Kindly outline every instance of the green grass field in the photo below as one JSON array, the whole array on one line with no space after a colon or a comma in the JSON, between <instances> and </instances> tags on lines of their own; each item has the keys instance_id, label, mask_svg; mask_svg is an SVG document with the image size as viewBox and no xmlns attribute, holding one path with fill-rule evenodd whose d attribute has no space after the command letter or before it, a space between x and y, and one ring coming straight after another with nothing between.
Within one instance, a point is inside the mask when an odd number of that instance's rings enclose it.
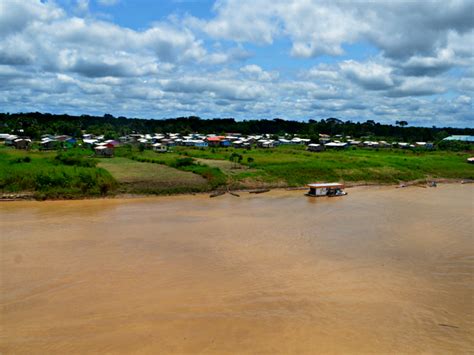
<instances>
[{"instance_id":1,"label":"green grass field","mask_svg":"<svg viewBox=\"0 0 474 355\"><path fill-rule=\"evenodd\" d=\"M388 149L373 150L363 149L351 149L342 151L308 152L301 146L285 146L272 149L239 150L231 148L197 148L175 147L171 153L157 153L146 150L141 152L137 149L121 148L116 151L116 158L92 159L91 151L75 150L64 153L31 151L26 152L0 146L0 191L4 193L28 192L39 198L73 198L121 193L167 194L206 191L229 188L282 187L301 186L310 182L378 183L388 184L435 179L474 179L474 166L465 161L474 152L462 152L430 151L420 152L408 150ZM242 158L231 163L230 158L234 152Z\"/></svg>"},{"instance_id":2,"label":"green grass field","mask_svg":"<svg viewBox=\"0 0 474 355\"><path fill-rule=\"evenodd\" d=\"M95 161L91 159L87 161L86 167L79 164L85 161L81 159L75 162L80 165L68 165L69 161L56 159L56 152L29 152L1 147L0 152L0 191L4 193L16 193L29 194L38 199L73 198L100 196L105 196L115 189L117 184L109 172L101 168L95 167Z\"/></svg>"},{"instance_id":3,"label":"green grass field","mask_svg":"<svg viewBox=\"0 0 474 355\"><path fill-rule=\"evenodd\" d=\"M471 154L440 151L419 152L410 150L388 149L371 150L367 149L350 149L342 151L328 151L317 153L308 152L301 146L284 146L272 149L237 150L230 148L206 149L177 148L175 152L200 159L223 160L228 160L232 153L236 152L243 156L242 163L253 169L241 171L233 176L235 182L248 182L253 179L259 181L277 185L297 186L316 181L333 181L379 183L397 183L401 181L410 181L436 178L457 179L474 179L474 166L466 163L466 159ZM249 157L253 159L252 163L246 162Z\"/></svg>"},{"instance_id":4,"label":"green grass field","mask_svg":"<svg viewBox=\"0 0 474 355\"><path fill-rule=\"evenodd\" d=\"M207 180L201 176L193 173L179 170L160 164L153 164L140 162L122 157L115 157L110 159L102 159L98 166L109 171L119 184L118 192L127 193L152 193L157 194L168 193L191 192L204 191L209 189Z\"/></svg>"}]
</instances>

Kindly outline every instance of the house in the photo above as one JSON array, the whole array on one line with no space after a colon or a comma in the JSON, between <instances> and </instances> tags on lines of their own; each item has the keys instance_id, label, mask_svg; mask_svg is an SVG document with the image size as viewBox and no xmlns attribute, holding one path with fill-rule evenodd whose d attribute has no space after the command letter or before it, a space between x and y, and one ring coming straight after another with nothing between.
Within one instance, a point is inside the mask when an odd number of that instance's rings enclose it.
<instances>
[{"instance_id":1,"label":"house","mask_svg":"<svg viewBox=\"0 0 474 355\"><path fill-rule=\"evenodd\" d=\"M425 142L415 142L415 147L418 148L426 148L427 143Z\"/></svg>"},{"instance_id":2,"label":"house","mask_svg":"<svg viewBox=\"0 0 474 355\"><path fill-rule=\"evenodd\" d=\"M408 143L402 142L398 142L397 145L399 148L406 149L410 148L410 144Z\"/></svg>"},{"instance_id":3,"label":"house","mask_svg":"<svg viewBox=\"0 0 474 355\"><path fill-rule=\"evenodd\" d=\"M56 139L47 137L46 138L42 138L39 144L40 144L40 149L43 150L50 150L57 149L57 148L59 145L58 141Z\"/></svg>"},{"instance_id":4,"label":"house","mask_svg":"<svg viewBox=\"0 0 474 355\"><path fill-rule=\"evenodd\" d=\"M17 135L8 135L5 139L5 145L8 146L12 146L14 145L14 141L19 138L18 137Z\"/></svg>"},{"instance_id":5,"label":"house","mask_svg":"<svg viewBox=\"0 0 474 355\"><path fill-rule=\"evenodd\" d=\"M84 146L85 145L89 147L92 147L94 144L98 143L98 140L96 139L83 139Z\"/></svg>"},{"instance_id":6,"label":"house","mask_svg":"<svg viewBox=\"0 0 474 355\"><path fill-rule=\"evenodd\" d=\"M205 141L201 139L197 139L199 140L194 140L194 146L197 147L208 147L208 142Z\"/></svg>"},{"instance_id":7,"label":"house","mask_svg":"<svg viewBox=\"0 0 474 355\"><path fill-rule=\"evenodd\" d=\"M271 148L275 147L275 141L271 140L259 140L257 143L259 147L264 148Z\"/></svg>"},{"instance_id":8,"label":"house","mask_svg":"<svg viewBox=\"0 0 474 355\"><path fill-rule=\"evenodd\" d=\"M345 142L330 142L325 144L324 147L330 149L344 149L348 147L349 145Z\"/></svg>"},{"instance_id":9,"label":"house","mask_svg":"<svg viewBox=\"0 0 474 355\"><path fill-rule=\"evenodd\" d=\"M107 140L105 141L104 142L104 143L113 145L115 147L119 146L120 144L121 143L115 140Z\"/></svg>"},{"instance_id":10,"label":"house","mask_svg":"<svg viewBox=\"0 0 474 355\"><path fill-rule=\"evenodd\" d=\"M363 142L355 140L348 140L347 143L351 146L362 146L364 145Z\"/></svg>"},{"instance_id":11,"label":"house","mask_svg":"<svg viewBox=\"0 0 474 355\"><path fill-rule=\"evenodd\" d=\"M17 149L24 149L26 150L30 148L32 140L28 138L18 138L13 141L13 146Z\"/></svg>"},{"instance_id":12,"label":"house","mask_svg":"<svg viewBox=\"0 0 474 355\"><path fill-rule=\"evenodd\" d=\"M379 141L378 143L380 148L391 148L392 146L391 144L385 141Z\"/></svg>"},{"instance_id":13,"label":"house","mask_svg":"<svg viewBox=\"0 0 474 355\"><path fill-rule=\"evenodd\" d=\"M206 138L208 145L208 146L213 147L218 147L221 145L221 141L225 138L221 136L211 136Z\"/></svg>"},{"instance_id":14,"label":"house","mask_svg":"<svg viewBox=\"0 0 474 355\"><path fill-rule=\"evenodd\" d=\"M167 146L160 143L156 143L152 145L153 152L154 151L158 153L164 153L168 151L168 147Z\"/></svg>"},{"instance_id":15,"label":"house","mask_svg":"<svg viewBox=\"0 0 474 355\"><path fill-rule=\"evenodd\" d=\"M71 139L71 137L66 135L58 135L53 138L60 142L65 142L70 139Z\"/></svg>"},{"instance_id":16,"label":"house","mask_svg":"<svg viewBox=\"0 0 474 355\"><path fill-rule=\"evenodd\" d=\"M232 146L235 148L242 148L242 147L244 143L244 141L242 140L237 140L232 142Z\"/></svg>"},{"instance_id":17,"label":"house","mask_svg":"<svg viewBox=\"0 0 474 355\"><path fill-rule=\"evenodd\" d=\"M171 139L163 139L162 138L161 143L164 145L169 147L176 146L176 144L175 140Z\"/></svg>"},{"instance_id":18,"label":"house","mask_svg":"<svg viewBox=\"0 0 474 355\"><path fill-rule=\"evenodd\" d=\"M465 142L474 143L474 136L470 135L452 135L443 139L445 141L461 141Z\"/></svg>"},{"instance_id":19,"label":"house","mask_svg":"<svg viewBox=\"0 0 474 355\"><path fill-rule=\"evenodd\" d=\"M96 156L101 157L113 157L114 153L114 146L110 144L99 144L101 145L97 145L94 149L95 153Z\"/></svg>"},{"instance_id":20,"label":"house","mask_svg":"<svg viewBox=\"0 0 474 355\"><path fill-rule=\"evenodd\" d=\"M320 152L324 150L324 145L312 143L307 146L307 150L313 152Z\"/></svg>"},{"instance_id":21,"label":"house","mask_svg":"<svg viewBox=\"0 0 474 355\"><path fill-rule=\"evenodd\" d=\"M226 139L220 141L220 146L225 147L230 147L231 145L231 141Z\"/></svg>"},{"instance_id":22,"label":"house","mask_svg":"<svg viewBox=\"0 0 474 355\"><path fill-rule=\"evenodd\" d=\"M363 144L364 147L377 148L379 147L379 142L373 141L364 141Z\"/></svg>"}]
</instances>

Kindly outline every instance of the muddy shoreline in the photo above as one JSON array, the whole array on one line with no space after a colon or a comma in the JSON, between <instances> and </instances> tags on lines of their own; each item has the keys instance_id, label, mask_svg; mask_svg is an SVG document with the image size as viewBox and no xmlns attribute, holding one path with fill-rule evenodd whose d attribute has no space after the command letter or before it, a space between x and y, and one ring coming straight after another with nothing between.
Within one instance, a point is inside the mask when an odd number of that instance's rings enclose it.
<instances>
[{"instance_id":1,"label":"muddy shoreline","mask_svg":"<svg viewBox=\"0 0 474 355\"><path fill-rule=\"evenodd\" d=\"M150 198L164 196L182 196L209 195L215 192L234 193L249 193L259 189L251 188L246 188L244 189L222 189L212 190L205 192L161 194L137 194L123 193L106 196L99 196L95 197L91 196L87 196L74 198L50 198L42 200L35 198L34 193L6 193L0 194L0 202L27 201L61 201L84 200L119 199ZM429 186L430 183L434 182L437 184L469 184L474 183L474 180L466 179L450 179L439 178L435 179L427 179L404 182L400 182L400 184L386 184L374 182L352 182L344 183L347 189L366 186L381 187L401 187L416 186L424 188ZM265 186L261 189L267 189L271 191L282 191L305 190L308 188L304 186L290 187L279 186L275 187L269 186Z\"/></svg>"}]
</instances>

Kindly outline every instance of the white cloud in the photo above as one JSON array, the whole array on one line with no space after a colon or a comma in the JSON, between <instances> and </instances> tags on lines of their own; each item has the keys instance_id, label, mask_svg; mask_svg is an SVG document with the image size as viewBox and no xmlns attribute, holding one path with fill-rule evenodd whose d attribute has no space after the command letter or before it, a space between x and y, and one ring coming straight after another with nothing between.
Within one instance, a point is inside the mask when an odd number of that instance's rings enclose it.
<instances>
[{"instance_id":1,"label":"white cloud","mask_svg":"<svg viewBox=\"0 0 474 355\"><path fill-rule=\"evenodd\" d=\"M422 96L438 94L445 92L446 90L443 84L439 79L435 79L427 77L409 77L404 79L402 83L394 89L388 92L388 95L397 97L402 96Z\"/></svg>"},{"instance_id":2,"label":"white cloud","mask_svg":"<svg viewBox=\"0 0 474 355\"><path fill-rule=\"evenodd\" d=\"M337 0L332 1L318 0L274 0L270 2L263 0L219 0L214 7L217 16L207 21L195 18L188 18L186 22L196 29L202 30L212 37L252 43L269 44L279 37L286 36L292 40L291 54L298 57L314 57L322 54L339 55L344 53L343 44L348 44L363 40L370 42L384 52L387 57L396 58L405 58L415 55L433 55L437 49L446 45L449 36L462 35L473 28L472 15L474 11L474 3L469 0L445 1L430 0L422 1L391 1L365 2ZM464 51L469 45L464 44Z\"/></svg>"},{"instance_id":3,"label":"white cloud","mask_svg":"<svg viewBox=\"0 0 474 355\"><path fill-rule=\"evenodd\" d=\"M317 118L336 117L359 120L370 118L390 122L408 117L411 122L431 125L443 121L472 126L472 99L474 88L474 72L472 68L474 31L466 16L471 6L467 1L374 2L364 3L343 1L287 0L227 0L216 1L213 18L207 19L174 16L139 30L121 26L109 20L98 20L86 5L91 1L82 0L85 19L74 9L78 2L70 0L69 13L52 1L26 0L0 0L0 100L4 111L43 111L100 114L107 112L133 116L168 117L186 114L247 118L254 117ZM350 43L371 45L370 55L361 55L351 60L337 58ZM336 56L329 64L323 64L317 57L322 54ZM247 42L257 45L255 61L249 49Z\"/></svg>"},{"instance_id":4,"label":"white cloud","mask_svg":"<svg viewBox=\"0 0 474 355\"><path fill-rule=\"evenodd\" d=\"M274 71L272 72L265 71L259 66L254 64L250 64L240 68L240 71L245 74L249 77L256 80L261 81L272 81L278 79L279 75L279 73Z\"/></svg>"},{"instance_id":5,"label":"white cloud","mask_svg":"<svg viewBox=\"0 0 474 355\"><path fill-rule=\"evenodd\" d=\"M341 62L340 67L343 73L357 84L368 90L383 90L394 86L394 82L392 78L392 69L388 67L372 62L361 63L351 60Z\"/></svg>"},{"instance_id":6,"label":"white cloud","mask_svg":"<svg viewBox=\"0 0 474 355\"><path fill-rule=\"evenodd\" d=\"M103 6L112 6L117 4L120 0L98 0L98 3Z\"/></svg>"}]
</instances>

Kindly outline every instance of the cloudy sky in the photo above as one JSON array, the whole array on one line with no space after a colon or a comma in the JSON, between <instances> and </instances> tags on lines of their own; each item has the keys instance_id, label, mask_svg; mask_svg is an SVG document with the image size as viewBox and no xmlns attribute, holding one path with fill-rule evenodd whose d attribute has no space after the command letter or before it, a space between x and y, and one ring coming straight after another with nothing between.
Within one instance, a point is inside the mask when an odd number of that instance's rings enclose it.
<instances>
[{"instance_id":1,"label":"cloudy sky","mask_svg":"<svg viewBox=\"0 0 474 355\"><path fill-rule=\"evenodd\" d=\"M364 1L278 0L0 0L0 112L36 111L77 114L105 114L152 118L198 115L202 117L273 118L305 120L337 117L345 120L364 121L368 119L389 123L404 119L411 124L427 126L474 126L473 107L474 77L474 0L370 0Z\"/></svg>"}]
</instances>

